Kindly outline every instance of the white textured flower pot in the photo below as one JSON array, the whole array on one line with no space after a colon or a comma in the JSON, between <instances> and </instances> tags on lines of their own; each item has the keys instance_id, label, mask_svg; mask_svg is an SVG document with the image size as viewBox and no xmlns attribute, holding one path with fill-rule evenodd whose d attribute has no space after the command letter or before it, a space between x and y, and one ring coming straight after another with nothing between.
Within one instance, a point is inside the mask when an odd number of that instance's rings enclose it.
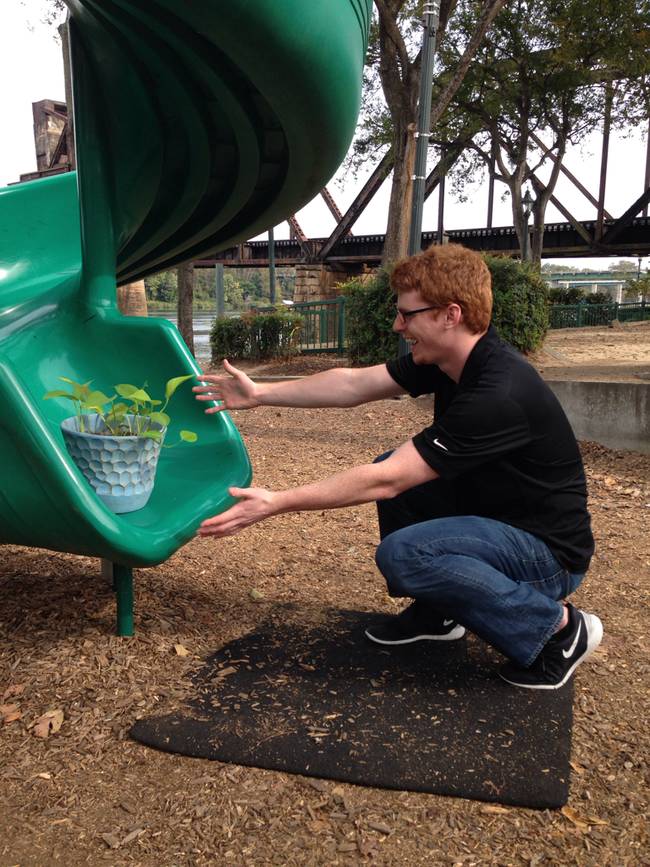
<instances>
[{"instance_id":1,"label":"white textured flower pot","mask_svg":"<svg viewBox=\"0 0 650 867\"><path fill-rule=\"evenodd\" d=\"M88 432L78 430L78 416L73 416L62 421L61 428L66 446L72 458L102 502L112 511L119 514L135 511L144 507L150 498L153 489L157 464L166 429L154 422L149 426L153 429L162 431L161 441L141 436L114 436L100 433L105 428L99 415L83 415L84 424Z\"/></svg>"}]
</instances>

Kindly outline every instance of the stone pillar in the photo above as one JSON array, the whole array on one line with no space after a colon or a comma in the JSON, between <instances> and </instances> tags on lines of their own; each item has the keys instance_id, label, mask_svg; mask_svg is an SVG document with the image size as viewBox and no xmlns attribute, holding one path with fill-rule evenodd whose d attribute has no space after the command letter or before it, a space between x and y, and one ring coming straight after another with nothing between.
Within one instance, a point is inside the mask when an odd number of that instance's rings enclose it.
<instances>
[{"instance_id":1,"label":"stone pillar","mask_svg":"<svg viewBox=\"0 0 650 867\"><path fill-rule=\"evenodd\" d=\"M295 269L296 275L295 290L293 299L295 303L326 300L337 297L338 293L336 285L347 280L351 276L341 271L334 271L328 265L312 264L298 264Z\"/></svg>"},{"instance_id":2,"label":"stone pillar","mask_svg":"<svg viewBox=\"0 0 650 867\"><path fill-rule=\"evenodd\" d=\"M144 279L136 282L118 286L117 291L117 298L118 308L123 315L130 316L148 316L148 311L145 290Z\"/></svg>"},{"instance_id":3,"label":"stone pillar","mask_svg":"<svg viewBox=\"0 0 650 867\"><path fill-rule=\"evenodd\" d=\"M34 136L38 171L43 171L53 167L52 163L63 131L66 123L65 116L66 107L64 103L59 103L49 100L43 100L32 104L32 108L34 123Z\"/></svg>"}]
</instances>

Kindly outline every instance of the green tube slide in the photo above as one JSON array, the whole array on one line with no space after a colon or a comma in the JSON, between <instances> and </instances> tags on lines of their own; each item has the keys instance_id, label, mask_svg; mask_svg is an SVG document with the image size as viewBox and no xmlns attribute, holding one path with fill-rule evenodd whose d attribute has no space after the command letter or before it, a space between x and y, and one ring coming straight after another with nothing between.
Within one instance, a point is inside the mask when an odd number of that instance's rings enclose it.
<instances>
[{"instance_id":1,"label":"green tube slide","mask_svg":"<svg viewBox=\"0 0 650 867\"><path fill-rule=\"evenodd\" d=\"M162 451L154 493L146 507L126 515L114 515L99 501L66 452L59 422L72 413L69 401L41 399L64 376L107 390L118 382L147 383L153 393L160 393L169 377L200 372L173 325L165 320L123 317L116 308L116 285L210 254L251 237L284 220L316 195L341 163L355 128L372 0L68 0L78 172L0 189L0 541L106 558L123 568L159 564L193 536L200 521L230 506L228 487L248 485L252 470L242 440L227 413L207 417L186 384L173 397L170 442L182 427L198 432L199 442Z\"/></svg>"}]
</instances>

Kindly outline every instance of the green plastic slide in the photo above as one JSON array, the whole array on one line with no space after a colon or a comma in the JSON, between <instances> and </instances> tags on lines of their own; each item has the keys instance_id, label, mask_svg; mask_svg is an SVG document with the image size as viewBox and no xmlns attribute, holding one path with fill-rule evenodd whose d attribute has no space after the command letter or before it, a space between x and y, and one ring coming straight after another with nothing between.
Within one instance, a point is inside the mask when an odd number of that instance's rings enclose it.
<instances>
[{"instance_id":1,"label":"green plastic slide","mask_svg":"<svg viewBox=\"0 0 650 867\"><path fill-rule=\"evenodd\" d=\"M355 128L372 0L69 0L77 172L0 189L0 541L100 557L125 567L157 565L192 537L201 520L229 506L228 486L249 484L251 467L238 432L227 414L206 417L186 384L174 396L170 442L182 427L197 431L200 442L163 451L153 495L145 509L116 516L101 504L67 454L58 425L71 411L67 400L41 400L63 375L107 390L119 382L147 383L156 394L170 377L200 371L173 326L166 320L122 317L116 307L116 286L248 239L283 220L314 197L341 163Z\"/></svg>"}]
</instances>

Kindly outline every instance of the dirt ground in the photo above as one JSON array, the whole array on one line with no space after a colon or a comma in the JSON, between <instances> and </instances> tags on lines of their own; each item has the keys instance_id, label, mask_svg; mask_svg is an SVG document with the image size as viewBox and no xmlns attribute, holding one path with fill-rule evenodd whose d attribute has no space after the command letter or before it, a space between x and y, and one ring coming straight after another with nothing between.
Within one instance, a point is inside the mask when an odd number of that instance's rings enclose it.
<instances>
[{"instance_id":1,"label":"dirt ground","mask_svg":"<svg viewBox=\"0 0 650 867\"><path fill-rule=\"evenodd\" d=\"M610 327L553 330L549 332L542 349L533 355L532 360L546 379L570 379L612 381L650 381L650 322L639 322Z\"/></svg>"},{"instance_id":2,"label":"dirt ground","mask_svg":"<svg viewBox=\"0 0 650 867\"><path fill-rule=\"evenodd\" d=\"M187 677L214 648L250 630L287 601L314 614L331 605L378 611L399 608L387 595L373 562L376 534L374 510L370 505L332 512L285 515L219 543L197 538L159 568L136 571L136 637L114 638L114 597L95 560L15 546L0 547L0 706L0 867L15 865L294 865L595 865L650 865L649 829L650 737L648 733L650 661L648 631L650 576L650 457L583 443L597 547L591 571L577 594L577 604L602 616L606 634L601 648L577 673L570 801L562 811L533 811L429 795L371 789L163 754L128 740L128 729L136 718L166 712L187 694ZM351 410L292 410L265 408L233 414L250 451L257 484L275 488L308 481L375 456L429 423L431 403L425 398L383 402ZM643 326L553 333L534 361L548 373L563 368L578 377L586 367L632 378L650 368L650 324ZM266 375L301 374L336 362L323 356L265 368ZM55 712L44 725L59 729L39 738L45 712Z\"/></svg>"}]
</instances>

